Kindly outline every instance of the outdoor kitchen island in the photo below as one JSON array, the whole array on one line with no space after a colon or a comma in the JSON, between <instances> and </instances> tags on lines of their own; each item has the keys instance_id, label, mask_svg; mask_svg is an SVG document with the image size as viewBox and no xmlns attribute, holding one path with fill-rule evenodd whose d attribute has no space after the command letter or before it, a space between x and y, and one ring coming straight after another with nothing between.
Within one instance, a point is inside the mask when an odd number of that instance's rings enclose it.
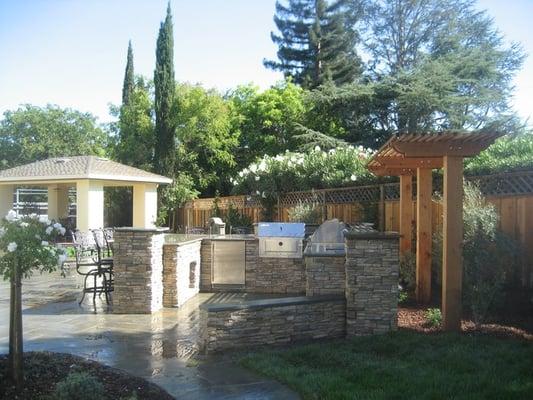
<instances>
[{"instance_id":1,"label":"outdoor kitchen island","mask_svg":"<svg viewBox=\"0 0 533 400\"><path fill-rule=\"evenodd\" d=\"M199 348L209 352L250 345L286 343L295 340L342 337L349 331L351 335L385 332L396 328L398 265L398 234L349 230L337 220L325 222L304 245L304 224L265 223L255 235L173 235L157 229L117 229L115 234L116 256L116 277L113 313L153 313L164 307L179 307L200 292L216 293L217 299L229 299L213 303L208 300L200 306L200 325ZM236 302L234 292L240 293L241 300Z\"/></svg>"}]
</instances>

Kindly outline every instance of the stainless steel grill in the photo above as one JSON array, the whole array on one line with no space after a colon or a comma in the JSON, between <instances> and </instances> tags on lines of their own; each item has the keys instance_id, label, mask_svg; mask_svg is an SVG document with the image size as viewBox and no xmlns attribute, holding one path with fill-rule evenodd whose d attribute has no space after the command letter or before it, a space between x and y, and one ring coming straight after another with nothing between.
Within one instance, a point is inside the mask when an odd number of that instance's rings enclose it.
<instances>
[{"instance_id":1,"label":"stainless steel grill","mask_svg":"<svg viewBox=\"0 0 533 400\"><path fill-rule=\"evenodd\" d=\"M337 219L333 219L324 222L310 237L304 253L307 256L322 255L341 256L345 255L344 232L348 230L346 225Z\"/></svg>"},{"instance_id":2,"label":"stainless steel grill","mask_svg":"<svg viewBox=\"0 0 533 400\"><path fill-rule=\"evenodd\" d=\"M303 249L303 239L305 235L305 224L301 223L258 223L257 235L259 239L259 256L273 258L301 258Z\"/></svg>"}]
</instances>

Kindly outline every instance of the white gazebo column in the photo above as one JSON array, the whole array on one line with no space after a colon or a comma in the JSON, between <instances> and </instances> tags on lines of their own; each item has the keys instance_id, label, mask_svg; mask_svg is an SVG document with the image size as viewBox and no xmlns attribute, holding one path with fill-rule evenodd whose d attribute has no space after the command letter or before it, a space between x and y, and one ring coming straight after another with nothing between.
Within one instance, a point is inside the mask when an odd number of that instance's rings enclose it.
<instances>
[{"instance_id":1,"label":"white gazebo column","mask_svg":"<svg viewBox=\"0 0 533 400\"><path fill-rule=\"evenodd\" d=\"M59 219L64 218L68 216L68 208L69 204L68 199L68 187L63 185L48 185L48 218L58 221Z\"/></svg>"},{"instance_id":2,"label":"white gazebo column","mask_svg":"<svg viewBox=\"0 0 533 400\"><path fill-rule=\"evenodd\" d=\"M0 185L0 219L4 217L8 212L9 210L13 209L13 203L14 189L15 189L14 185Z\"/></svg>"},{"instance_id":3,"label":"white gazebo column","mask_svg":"<svg viewBox=\"0 0 533 400\"><path fill-rule=\"evenodd\" d=\"M81 231L87 231L90 229L102 228L104 224L104 190L102 182L87 180L81 180L76 182L77 195L76 196L77 228Z\"/></svg>"},{"instance_id":4,"label":"white gazebo column","mask_svg":"<svg viewBox=\"0 0 533 400\"><path fill-rule=\"evenodd\" d=\"M133 227L140 228L154 228L157 216L157 184L145 183L133 184Z\"/></svg>"}]
</instances>

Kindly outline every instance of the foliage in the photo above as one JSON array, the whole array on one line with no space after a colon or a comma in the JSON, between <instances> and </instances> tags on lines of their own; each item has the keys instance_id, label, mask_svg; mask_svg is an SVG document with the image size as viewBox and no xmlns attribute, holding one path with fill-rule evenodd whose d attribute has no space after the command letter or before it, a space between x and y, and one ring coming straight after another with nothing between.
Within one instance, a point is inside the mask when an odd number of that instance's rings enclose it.
<instances>
[{"instance_id":1,"label":"foliage","mask_svg":"<svg viewBox=\"0 0 533 400\"><path fill-rule=\"evenodd\" d=\"M106 152L107 138L103 130L98 127L94 115L66 108L50 105L39 107L27 104L15 110L4 112L4 118L0 122L0 168L7 168L53 157L84 155L97 155L104 156Z\"/></svg>"},{"instance_id":2,"label":"foliage","mask_svg":"<svg viewBox=\"0 0 533 400\"><path fill-rule=\"evenodd\" d=\"M239 172L236 178L232 180L234 184L234 194L249 194L257 196L261 199L268 199L276 201L280 194L292 191L337 187L374 182L376 178L367 171L366 164L373 153L371 150L360 147L349 146L330 150L326 152L317 147L308 153L295 153L287 152L274 157L268 156L263 157L259 162L251 164L246 168Z\"/></svg>"},{"instance_id":3,"label":"foliage","mask_svg":"<svg viewBox=\"0 0 533 400\"><path fill-rule=\"evenodd\" d=\"M464 187L463 215L464 227L463 254L463 304L471 313L475 323L480 324L496 309L503 296L503 286L506 280L511 280L516 267L519 250L517 243L498 230L498 224L499 216L494 206L487 203L480 191L475 185L465 182ZM437 276L441 270L442 256L442 233L435 233L434 242L435 253L432 259Z\"/></svg>"},{"instance_id":4,"label":"foliage","mask_svg":"<svg viewBox=\"0 0 533 400\"><path fill-rule=\"evenodd\" d=\"M533 356L533 347L530 342L492 337L487 335L425 334L401 330L393 333L303 345L296 345L280 349L269 348L240 356L242 365L267 377L278 380L297 392L304 400L327 399L370 399L374 400L397 399L443 399L474 400L519 398L528 399L533 396L533 389L531 385L531 360Z\"/></svg>"},{"instance_id":5,"label":"foliage","mask_svg":"<svg viewBox=\"0 0 533 400\"><path fill-rule=\"evenodd\" d=\"M193 180L196 188L207 195L213 195L216 190L223 191L228 191L229 178L236 165L234 154L239 143L238 133L232 130L229 106L215 90L207 90L198 85L180 84L176 87L175 103L174 124L177 128L176 135L179 145L177 151L176 171L186 171Z\"/></svg>"},{"instance_id":6,"label":"foliage","mask_svg":"<svg viewBox=\"0 0 533 400\"><path fill-rule=\"evenodd\" d=\"M176 152L175 124L172 116L174 113L175 79L174 75L173 26L170 4L169 2L167 8L166 19L161 24L157 41L156 54L156 66L154 74L155 100L155 141L154 166L157 173L168 176L172 176L174 172L174 167Z\"/></svg>"},{"instance_id":7,"label":"foliage","mask_svg":"<svg viewBox=\"0 0 533 400\"><path fill-rule=\"evenodd\" d=\"M372 55L370 71L374 81L384 85L385 92L390 94L384 121L389 131L406 131L410 132L445 129L478 129L506 116L510 108L508 103L512 89L512 78L523 62L524 53L517 43L505 48L503 37L495 28L492 19L484 12L479 12L473 0L431 1L409 1L405 0L392 2L376 0L371 2L367 23L369 27L365 45Z\"/></svg>"},{"instance_id":8,"label":"foliage","mask_svg":"<svg viewBox=\"0 0 533 400\"><path fill-rule=\"evenodd\" d=\"M409 298L409 293L403 289L398 291L398 303L401 304L406 303Z\"/></svg>"},{"instance_id":9,"label":"foliage","mask_svg":"<svg viewBox=\"0 0 533 400\"><path fill-rule=\"evenodd\" d=\"M442 322L442 314L440 309L438 308L428 308L425 313L424 315L426 319L428 325L435 328L440 326Z\"/></svg>"},{"instance_id":10,"label":"foliage","mask_svg":"<svg viewBox=\"0 0 533 400\"><path fill-rule=\"evenodd\" d=\"M314 203L304 203L300 201L297 205L293 207L288 210L288 217L290 222L301 222L309 224L318 224L322 222L322 213L320 208L318 204Z\"/></svg>"},{"instance_id":11,"label":"foliage","mask_svg":"<svg viewBox=\"0 0 533 400\"><path fill-rule=\"evenodd\" d=\"M54 270L65 261L64 250L55 246L54 242L57 237L65 234L65 228L60 224L41 218L36 215L25 216L17 219L14 211L10 211L0 222L0 274L5 281L11 278L14 270L18 268L24 278L30 278L35 269L40 272L50 272Z\"/></svg>"},{"instance_id":12,"label":"foliage","mask_svg":"<svg viewBox=\"0 0 533 400\"><path fill-rule=\"evenodd\" d=\"M152 82L147 82L141 77L137 77L135 85L128 96L128 103L124 103L118 110L112 110L115 115L118 115L119 119L114 129L118 132L117 140L113 149L113 157L122 163L146 170L151 171L154 169L154 159L155 134L152 93L153 87Z\"/></svg>"},{"instance_id":13,"label":"foliage","mask_svg":"<svg viewBox=\"0 0 533 400\"><path fill-rule=\"evenodd\" d=\"M104 387L98 379L91 375L85 372L71 372L65 379L57 384L56 389L53 396L54 400L96 400L105 398L105 394Z\"/></svg>"},{"instance_id":14,"label":"foliage","mask_svg":"<svg viewBox=\"0 0 533 400\"><path fill-rule=\"evenodd\" d=\"M355 48L359 38L355 25L360 17L361 10L360 3L344 0L331 1L321 0L289 0L287 6L277 0L274 21L279 32L271 34L272 41L278 46L277 56L280 61L264 61L265 66L273 69L282 71L286 77L291 77L297 83L307 87L315 87L327 81L331 81L340 84L353 81L361 72L361 61L356 52Z\"/></svg>"},{"instance_id":15,"label":"foliage","mask_svg":"<svg viewBox=\"0 0 533 400\"><path fill-rule=\"evenodd\" d=\"M413 291L416 287L416 256L410 252L402 256L400 262L399 271L400 283L405 289Z\"/></svg>"},{"instance_id":16,"label":"foliage","mask_svg":"<svg viewBox=\"0 0 533 400\"><path fill-rule=\"evenodd\" d=\"M231 233L231 228L236 227L251 228L253 223L252 219L247 215L243 213L239 212L239 210L231 203L229 203L228 209L225 216L224 220L226 224L226 228L227 232Z\"/></svg>"},{"instance_id":17,"label":"foliage","mask_svg":"<svg viewBox=\"0 0 533 400\"><path fill-rule=\"evenodd\" d=\"M170 212L178 207L182 207L185 203L198 197L199 193L195 188L195 185L191 177L185 173L179 173L174 179L172 184L164 186L161 190L161 203L159 209L158 222L163 223L167 218Z\"/></svg>"},{"instance_id":18,"label":"foliage","mask_svg":"<svg viewBox=\"0 0 533 400\"><path fill-rule=\"evenodd\" d=\"M132 187L104 187L104 226L115 227L123 227L132 226L133 220L133 192Z\"/></svg>"},{"instance_id":19,"label":"foliage","mask_svg":"<svg viewBox=\"0 0 533 400\"><path fill-rule=\"evenodd\" d=\"M128 44L127 57L127 63L126 65L124 79L122 93L122 104L125 105L129 104L129 98L135 87L135 80L133 58L133 52L131 43L131 39Z\"/></svg>"},{"instance_id":20,"label":"foliage","mask_svg":"<svg viewBox=\"0 0 533 400\"><path fill-rule=\"evenodd\" d=\"M239 149L237 156L238 165L242 168L263 155L275 155L287 150L295 150L297 146L294 136L300 133L295 124L303 121L305 110L303 97L304 91L299 87L290 82L282 82L262 92L253 86L240 86L228 94L227 98L231 106L233 130L238 133L240 138Z\"/></svg>"},{"instance_id":21,"label":"foliage","mask_svg":"<svg viewBox=\"0 0 533 400\"><path fill-rule=\"evenodd\" d=\"M513 136L506 136L497 140L494 144L475 157L471 158L465 160L465 173L469 175L478 175L499 172L508 172L533 168L533 133L532 131Z\"/></svg>"}]
</instances>

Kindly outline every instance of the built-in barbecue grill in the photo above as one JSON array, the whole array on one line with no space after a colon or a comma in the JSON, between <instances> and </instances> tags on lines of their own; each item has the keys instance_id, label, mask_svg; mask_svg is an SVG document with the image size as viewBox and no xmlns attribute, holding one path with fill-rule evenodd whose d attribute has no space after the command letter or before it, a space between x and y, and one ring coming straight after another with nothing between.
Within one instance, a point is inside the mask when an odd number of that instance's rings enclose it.
<instances>
[{"instance_id":1,"label":"built-in barbecue grill","mask_svg":"<svg viewBox=\"0 0 533 400\"><path fill-rule=\"evenodd\" d=\"M282 258L301 258L303 249L303 239L305 235L305 223L287 223L263 222L258 224L257 230L257 234L259 241L259 257Z\"/></svg>"},{"instance_id":2,"label":"built-in barbecue grill","mask_svg":"<svg viewBox=\"0 0 533 400\"><path fill-rule=\"evenodd\" d=\"M309 256L318 255L325 256L329 255L334 256L343 256L345 253L345 248L344 233L348 231L348 226L337 219L331 219L321 224L317 230L310 236L305 250L304 255ZM372 223L361 223L351 226L349 229L350 231L363 232L375 232L375 230Z\"/></svg>"}]
</instances>

